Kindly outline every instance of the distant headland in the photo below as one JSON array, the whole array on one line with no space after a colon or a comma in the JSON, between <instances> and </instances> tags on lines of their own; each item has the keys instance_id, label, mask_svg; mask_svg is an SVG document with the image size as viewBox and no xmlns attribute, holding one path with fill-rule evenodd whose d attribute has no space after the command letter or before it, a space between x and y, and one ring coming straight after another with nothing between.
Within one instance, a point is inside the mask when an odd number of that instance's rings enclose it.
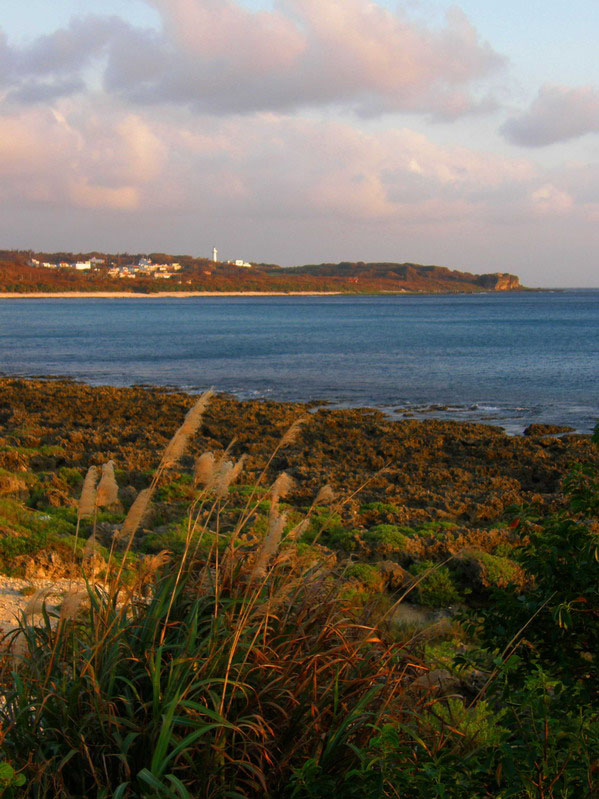
<instances>
[{"instance_id":1,"label":"distant headland","mask_svg":"<svg viewBox=\"0 0 599 799\"><path fill-rule=\"evenodd\" d=\"M18 250L0 250L0 298L16 297L77 296L168 296L306 294L401 294L470 293L525 290L516 275L505 273L474 274L440 266L385 262L354 262L328 263L289 267L265 263L249 263L243 260L223 261L212 259L162 253L131 254L83 253L48 253Z\"/></svg>"}]
</instances>

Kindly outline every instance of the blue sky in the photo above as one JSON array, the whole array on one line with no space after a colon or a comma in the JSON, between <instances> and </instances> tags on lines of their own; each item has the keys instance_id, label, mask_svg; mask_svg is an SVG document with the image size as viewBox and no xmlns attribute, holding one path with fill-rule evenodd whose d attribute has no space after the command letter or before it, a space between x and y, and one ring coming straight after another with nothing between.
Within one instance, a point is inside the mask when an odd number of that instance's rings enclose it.
<instances>
[{"instance_id":1,"label":"blue sky","mask_svg":"<svg viewBox=\"0 0 599 799\"><path fill-rule=\"evenodd\" d=\"M531 285L599 285L596 263L599 220L599 60L595 56L599 22L599 2L462 0L452 4L437 0L126 0L5 0L0 28L0 232L2 246L44 249L164 250L205 254L217 243L222 255L287 264L339 260L389 260L437 263L478 272L511 270Z\"/></svg>"}]
</instances>

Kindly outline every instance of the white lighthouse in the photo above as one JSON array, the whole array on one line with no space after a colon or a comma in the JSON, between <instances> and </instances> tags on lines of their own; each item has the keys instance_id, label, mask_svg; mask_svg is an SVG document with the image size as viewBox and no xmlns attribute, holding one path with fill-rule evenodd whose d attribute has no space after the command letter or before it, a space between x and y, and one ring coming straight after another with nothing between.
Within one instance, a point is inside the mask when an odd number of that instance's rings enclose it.
<instances>
[{"instance_id":1,"label":"white lighthouse","mask_svg":"<svg viewBox=\"0 0 599 799\"><path fill-rule=\"evenodd\" d=\"M212 253L212 261L216 263L218 259L218 251L216 247L214 247Z\"/></svg>"}]
</instances>

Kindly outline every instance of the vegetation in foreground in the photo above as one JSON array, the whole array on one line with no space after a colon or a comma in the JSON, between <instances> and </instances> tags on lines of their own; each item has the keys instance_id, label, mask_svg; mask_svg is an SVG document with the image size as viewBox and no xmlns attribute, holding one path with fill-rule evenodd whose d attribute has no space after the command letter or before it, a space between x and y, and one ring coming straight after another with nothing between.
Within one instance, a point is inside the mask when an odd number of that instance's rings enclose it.
<instances>
[{"instance_id":1,"label":"vegetation in foreground","mask_svg":"<svg viewBox=\"0 0 599 799\"><path fill-rule=\"evenodd\" d=\"M27 554L9 548L62 548L62 562L88 577L86 586L75 586L55 613L37 596L32 597L18 627L5 637L0 785L5 795L40 797L325 797L550 797L593 797L599 789L599 734L597 665L599 618L599 487L595 467L579 465L564 477L564 502L540 518L537 507L519 508L496 528L493 551L472 549L473 540L456 536L450 552L445 541L455 532L450 523L420 532L383 522L361 531L343 525L343 510L356 493L337 495L326 485L302 508L288 502L294 483L284 474L267 486L268 464L244 484L243 462L225 452L201 454L190 474L177 470L187 446L202 423L207 396L190 412L137 497L121 497L111 466L63 475L81 495L76 509L52 506L50 525L17 499L27 488L27 473L5 471L2 514L18 535L1 538L6 567L18 568ZM276 444L270 458L275 462L301 431L297 425ZM122 498L130 506L123 523Z\"/></svg>"}]
</instances>

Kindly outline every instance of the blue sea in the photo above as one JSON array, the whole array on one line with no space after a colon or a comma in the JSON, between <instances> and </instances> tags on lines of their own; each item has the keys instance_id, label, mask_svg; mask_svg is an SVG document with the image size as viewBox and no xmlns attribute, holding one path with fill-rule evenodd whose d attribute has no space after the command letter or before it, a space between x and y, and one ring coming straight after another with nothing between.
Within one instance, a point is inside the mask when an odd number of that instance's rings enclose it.
<instances>
[{"instance_id":1,"label":"blue sea","mask_svg":"<svg viewBox=\"0 0 599 799\"><path fill-rule=\"evenodd\" d=\"M195 392L211 386L239 397L328 402L334 407L364 406L381 408L393 417L438 418L487 422L517 434L532 422L564 424L589 433L599 419L599 290L569 290L552 292L460 295L403 296L142 298L128 299L0 299L0 371L7 375L66 376L93 384L125 385L148 384L173 387Z\"/></svg>"}]
</instances>

